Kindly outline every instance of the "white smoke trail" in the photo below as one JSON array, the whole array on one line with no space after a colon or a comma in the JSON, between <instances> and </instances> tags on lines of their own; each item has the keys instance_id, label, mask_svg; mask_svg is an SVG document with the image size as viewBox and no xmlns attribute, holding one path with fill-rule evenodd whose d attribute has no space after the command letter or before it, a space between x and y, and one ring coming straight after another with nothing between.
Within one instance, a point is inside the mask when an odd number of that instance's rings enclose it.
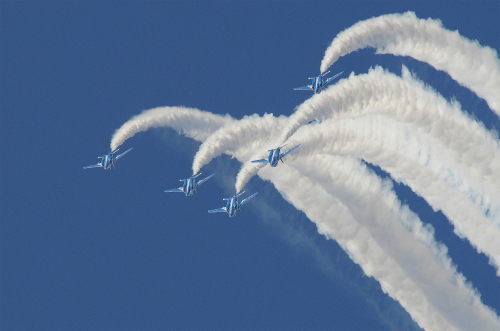
<instances>
[{"instance_id":1,"label":"white smoke trail","mask_svg":"<svg viewBox=\"0 0 500 331\"><path fill-rule=\"evenodd\" d=\"M435 68L446 72L457 82L471 90L486 101L491 109L500 117L500 62L494 49L482 46L476 41L472 41L462 36L456 31L446 30L439 20L427 19L418 19L412 11L404 14L392 14L380 16L359 22L338 34L326 51L320 67L322 73L326 71L338 58L356 50L367 47L377 48L377 54L391 54L411 57L429 64Z\"/></svg>"},{"instance_id":2,"label":"white smoke trail","mask_svg":"<svg viewBox=\"0 0 500 331\"><path fill-rule=\"evenodd\" d=\"M333 123L325 122L312 128L306 126L300 129L290 140L301 142L301 147L290 159L307 159L316 155L327 154L357 156L372 164L376 164L389 173L395 179L404 183L425 199L434 210L442 210L455 228L455 233L463 238L467 238L479 252L484 252L490 259L490 263L496 267L500 277L500 226L500 195L490 192L492 196L486 196L481 192L489 190L486 184L479 187L471 187L465 180L467 173L465 168L457 169L446 164L445 152L435 145L431 145L426 138L418 132L402 128L400 123L389 121L380 116L366 116L352 120L347 119Z\"/></svg>"},{"instance_id":3,"label":"white smoke trail","mask_svg":"<svg viewBox=\"0 0 500 331\"><path fill-rule=\"evenodd\" d=\"M375 277L390 296L398 300L420 326L430 330L479 329L500 329L498 317L481 303L478 295L452 265L444 248L436 243L431 233L407 207L402 207L387 183L370 173L363 164L350 157L337 157L315 154L307 158L291 153L290 162L299 172L286 165L280 165L278 169L267 166L260 170L259 175L273 182L283 196L316 223L320 232L337 240L353 260L361 266L366 274ZM289 138L295 132L294 139L307 130L338 125L350 121L360 123L367 114L380 116L382 124L392 120L397 127L408 130L409 136L417 140L420 150L435 143L438 149L445 152L446 165L451 164L453 173L458 173L483 195L491 194L493 198L484 199L494 199L497 176L498 141L479 124L464 116L458 105L451 105L405 73L401 79L378 68L365 75L353 76L305 102L290 119L283 117L276 119L271 115L246 117L241 122L197 110L174 107L159 112L147 111L126 123L114 135L111 146L115 148L137 132L158 126L169 126L199 141L205 140L193 164L193 169L199 169L217 155L227 153L246 163L256 155L264 153L266 149L275 148L283 137ZM431 162L424 166L434 170L415 174L411 171L420 159L411 153L383 143L377 150L364 151L363 155L373 161L394 168L395 177L408 182L431 176L444 182L435 169L433 149ZM316 116L325 123L298 128ZM407 170L393 158L414 161ZM344 149L345 154L363 154L352 145L350 149ZM288 129L283 136L279 133L284 125ZM305 143L304 153L312 148ZM391 138L390 143L398 142Z\"/></svg>"},{"instance_id":4,"label":"white smoke trail","mask_svg":"<svg viewBox=\"0 0 500 331\"><path fill-rule=\"evenodd\" d=\"M235 125L226 126L221 128L207 139L200 147L194 158L193 165L193 173L197 173L202 167L216 157L224 153L233 156L236 149L239 149L239 158L243 165L236 179L236 193L240 192L251 177L255 175L259 169L266 165L265 163L252 163L248 161L262 158L268 154L268 150L277 147L280 129L287 125L289 118L284 116L275 117L271 114L266 114L262 117L255 115L245 117ZM242 154L244 150L246 154Z\"/></svg>"},{"instance_id":5,"label":"white smoke trail","mask_svg":"<svg viewBox=\"0 0 500 331\"><path fill-rule=\"evenodd\" d=\"M446 250L435 243L432 235L406 207L402 208L389 187L373 175L369 176L360 163L351 158L316 157L308 159L295 160L289 164L318 180L314 181L285 165L278 170L268 167L261 170L258 175L272 182L285 199L304 212L318 227L318 231L327 237L337 240L353 260L360 265L366 274L372 276L380 282L383 290L401 303L419 325L428 330L448 330L499 329L500 323L495 314L481 303L479 297L461 275L457 273L446 255ZM342 203L336 197L342 198Z\"/></svg>"},{"instance_id":6,"label":"white smoke trail","mask_svg":"<svg viewBox=\"0 0 500 331\"><path fill-rule=\"evenodd\" d=\"M337 169L336 175L332 175L334 184L325 181L322 176L313 187L309 187L304 182L305 178L294 174L278 186L275 179L286 171L281 164L279 170L266 167L259 172L260 176L273 182L283 195L299 209L304 211L309 218L317 223L321 232L332 238L332 234L323 228L325 224L317 222L312 215L322 211L329 216L342 214L341 210L331 211L334 206L339 207L339 203L327 202L330 197L323 194L315 201L313 197L318 187L335 187L335 183L341 182L345 185L337 189L337 195L348 196L351 206L355 200L357 205L344 211L352 214L355 209L367 227L375 217L378 221L371 228L378 231L379 240L369 239L367 234L358 242L347 244L335 237L353 259L362 266L365 272L380 281L385 291L398 300L419 324L429 330L458 329L473 329L480 325L495 330L500 324L495 314L481 303L479 298L452 265L444 250L436 244L431 233L423 229L419 219L405 208L401 208L394 194L384 185L376 183L378 177L367 178L354 171L346 170L345 161L335 164L315 166L318 162L318 155L303 158L297 155L289 160L294 167L299 160L311 160L301 169L313 177L316 172L320 176ZM416 243L395 229L402 226L408 228L429 250L426 254L413 247ZM249 151L254 148L247 145L240 145L240 149L233 150L232 154L242 161L247 160ZM401 220L389 222L387 211L381 210L381 196L392 212L397 211ZM328 230L352 233L353 222L350 218L344 221L349 230L342 230L342 226L336 223ZM392 249L393 254L400 254L397 260L401 265L381 253ZM366 249L365 254L374 254L369 258L361 253L359 258L354 258L360 246ZM416 285L408 280L408 273L417 278ZM310 131L318 130L318 125L306 126ZM456 302L472 302L472 308L467 304L462 306ZM298 199L291 201L291 193L299 195ZM424 257L433 255L434 262L429 262ZM430 266L436 261L440 261L434 271ZM367 205L367 196L372 196L372 203ZM369 231L362 227L354 233ZM269 141L276 137L269 131ZM360 190L360 183L364 183L364 190ZM358 179L357 184L352 187L354 179ZM260 138L265 136L260 130ZM436 280L436 285L429 285ZM393 234L396 238L388 238ZM452 279L453 286L448 282ZM240 136L246 136L240 131ZM366 242L372 243L367 247Z\"/></svg>"},{"instance_id":7,"label":"white smoke trail","mask_svg":"<svg viewBox=\"0 0 500 331\"><path fill-rule=\"evenodd\" d=\"M328 119L333 121L345 118L354 118L367 114L381 114L397 121L411 125L414 129L424 133L435 143L442 145L446 150L449 159L470 169L469 173L476 181L488 183L498 193L500 189L500 141L485 129L483 124L473 120L461 110L460 106L457 102L450 104L440 95L411 76L404 66L402 78L376 67L367 74L356 76L352 75L323 92L307 100L290 117L290 121L281 138L280 143L284 143L299 127L314 118L319 118L324 121Z\"/></svg>"},{"instance_id":8,"label":"white smoke trail","mask_svg":"<svg viewBox=\"0 0 500 331\"><path fill-rule=\"evenodd\" d=\"M329 237L335 238L354 260L361 265L365 272L380 281L384 290L397 299L420 325L430 330L461 329L473 329L478 326L494 329L500 325L494 313L482 304L480 300L461 275L456 273L446 256L446 252L437 245L429 232L424 230L421 225L408 210L403 208L399 213L405 215L403 223L420 241L425 243L431 251L423 254L432 257L433 262L421 257L422 252L413 247L416 241L404 236L400 240L396 239L401 235L398 231L394 231L395 227L401 227L401 223L388 222L382 227L379 220L387 219L387 214L382 212L376 226L383 246L388 244L396 254L401 254L397 260L404 266L399 265L393 258L384 254L389 248L382 249L379 243L371 237L370 232L364 226L357 226L351 215L337 223L337 215L344 215L352 213L352 209L347 209L319 189L321 181L314 186L307 185L307 178L292 173L286 174L288 178L277 184L276 179L288 171L281 164L279 170L266 167L259 172L260 176L273 182L283 196L318 225L319 231ZM337 174L347 173L343 181L352 183L352 178L362 178L357 183L365 183L368 191L373 190L372 197L375 201L372 205L380 204L381 191L387 191L382 184L377 191L377 186L358 173L348 172L343 169ZM374 214L379 214L380 208L373 210L364 206L366 192L355 187L350 190L351 195L360 194L349 198L353 201L360 200L357 211L365 210L361 217L367 217L365 221L368 225ZM252 147L242 145L231 153L241 161L248 159L248 154ZM339 164L316 168L310 167L310 171L324 172L342 168ZM318 213L329 219L335 218L334 224L329 226L326 220L320 221L315 217ZM420 283L409 280L408 273L416 274ZM399 211L394 199L385 204ZM332 233L347 235L347 238L332 236ZM351 235L360 235L356 240L348 240ZM437 266L435 270L428 269L428 263ZM396 238L386 237L391 232L397 234ZM318 159L314 155L310 160L314 164ZM402 252L413 252L408 256ZM338 189L341 194L346 190ZM272 140L272 131L268 139ZM411 269L416 267L419 271ZM434 286L429 285L435 281ZM412 259L411 254L416 254ZM472 303L462 305L465 302ZM461 311L458 317L457 311Z\"/></svg>"},{"instance_id":9,"label":"white smoke trail","mask_svg":"<svg viewBox=\"0 0 500 331\"><path fill-rule=\"evenodd\" d=\"M380 281L384 290L399 301L419 324L430 330L441 330L461 328L468 329L472 323L476 328L493 329L499 325L496 316L482 305L478 297L459 275L453 274L452 268L442 262L448 260L444 251L431 248L439 246L426 245L430 249L425 256L433 256L434 262L426 260L416 273L421 278L413 279L407 275L412 267L421 265L413 263L423 257L418 253L422 249L415 249L414 258L404 260L403 252L412 251L412 247L403 249L399 245L419 245L423 242L433 243L433 239L426 239L430 232L417 227L405 224L415 239L397 240L397 237L380 244L374 237L374 229L358 223L360 218L366 215L359 215L363 202L358 205L358 210L346 208L323 190L306 184L309 179L294 172L288 171L286 166L280 165L279 169L267 167L261 170L261 176L272 180L283 195L298 208L306 212L307 216L318 224L320 231L329 237L335 238L354 260L361 265L365 272ZM241 161L245 161L260 148L252 145L252 136L243 135L231 153ZM265 130L258 129L261 141L269 143L274 139L278 139L279 135L273 126L268 126L271 131L265 134ZM396 258L386 253L388 246L395 254L402 253ZM390 232L395 224L393 220L386 232ZM433 295L432 288L441 289ZM401 210L397 205L390 210ZM271 115L267 115L266 120L271 121ZM371 196L379 197L378 191ZM378 235L384 233L380 227ZM178 131L185 131L181 125ZM231 126L239 126L236 121ZM368 185L369 189L373 189L374 185ZM367 216L371 211L365 209ZM460 312L454 315L449 312ZM429 261L431 267L426 268ZM358 218L353 221L353 215ZM342 236L337 238L333 234ZM340 168L341 173L346 171ZM311 161L315 161L314 156Z\"/></svg>"},{"instance_id":10,"label":"white smoke trail","mask_svg":"<svg viewBox=\"0 0 500 331\"><path fill-rule=\"evenodd\" d=\"M266 163L256 163L244 162L240 170L237 175L235 185L236 192L240 192L243 188L246 183L254 176L258 173L258 171L267 165ZM260 157L256 157L255 159L262 158Z\"/></svg>"},{"instance_id":11,"label":"white smoke trail","mask_svg":"<svg viewBox=\"0 0 500 331\"><path fill-rule=\"evenodd\" d=\"M223 116L196 109L180 106L178 107L159 107L144 111L140 114L133 117L116 130L111 139L111 149L112 151L122 145L125 140L134 136L136 133L157 127L170 127L178 132L198 141L203 141L212 133L221 127L234 121L232 117L228 114Z\"/></svg>"}]
</instances>

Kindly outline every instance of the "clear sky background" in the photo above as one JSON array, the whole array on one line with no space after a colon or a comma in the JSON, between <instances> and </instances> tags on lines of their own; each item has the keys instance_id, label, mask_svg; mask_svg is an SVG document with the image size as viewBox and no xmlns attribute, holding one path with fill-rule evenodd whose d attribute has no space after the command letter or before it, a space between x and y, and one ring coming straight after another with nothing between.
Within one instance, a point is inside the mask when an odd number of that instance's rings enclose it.
<instances>
[{"instance_id":1,"label":"clear sky background","mask_svg":"<svg viewBox=\"0 0 500 331\"><path fill-rule=\"evenodd\" d=\"M46 1L0 1L0 6L0 130L1 136L0 199L0 329L5 330L55 330L220 329L296 330L313 329L346 330L406 330L419 329L401 305L383 293L378 282L361 271L335 242L318 234L315 225L283 199L271 184L254 177L247 186L247 193L260 192L234 219L222 214L208 214L206 210L223 206L222 198L232 196L239 162L226 156L218 157L202 170L205 175L216 173L193 197L162 192L179 186L179 179L190 176L192 160L200 144L169 129L154 129L127 140L121 149L135 148L108 171L81 168L97 162L97 156L108 153L111 134L132 116L153 107L182 105L238 118L252 114L290 115L312 92L292 90L308 83L307 77L319 74L319 66L328 45L339 32L361 20L384 14L414 11L418 17L440 19L445 27L500 51L500 1L490 1ZM445 244L456 267L480 292L483 303L500 312L500 284L493 267L465 241L457 237L447 219L404 186L395 184L397 194L423 221L434 225L436 240ZM399 75L403 64L448 99L454 98L489 129L500 131L500 121L480 98L431 66L409 58L375 54L371 48L343 56L332 68L332 74L344 70L344 75L364 73L377 64Z\"/></svg>"}]
</instances>

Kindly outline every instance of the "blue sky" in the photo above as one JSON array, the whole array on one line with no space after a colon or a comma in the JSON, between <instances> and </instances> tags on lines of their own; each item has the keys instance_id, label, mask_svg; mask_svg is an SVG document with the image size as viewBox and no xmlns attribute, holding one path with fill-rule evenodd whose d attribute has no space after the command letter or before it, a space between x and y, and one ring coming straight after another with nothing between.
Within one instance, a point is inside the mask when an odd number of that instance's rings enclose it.
<instances>
[{"instance_id":1,"label":"blue sky","mask_svg":"<svg viewBox=\"0 0 500 331\"><path fill-rule=\"evenodd\" d=\"M415 1L347 1L343 2L317 1L148 1L0 1L0 116L1 134L0 197L1 232L0 327L4 330L55 330L266 329L400 330L419 329L401 305L383 293L378 282L364 273L335 242L318 234L315 225L281 197L271 184L254 177L247 186L247 192L260 192L236 218L208 214L206 210L223 206L222 198L232 195L235 177L241 164L225 155L216 159L203 169L203 174L217 173L192 197L163 193L191 174L191 163L199 144L168 129L154 129L129 139L122 148L135 148L116 164L114 171L85 170L81 167L94 163L97 156L108 152L111 134L129 118L148 108L183 105L238 118L252 114L290 115L311 94L291 89L306 84L306 78L318 74L324 51L338 33L361 20L384 14L414 11L419 18L439 18L445 27L500 51L500 5L498 1ZM436 240L445 244L456 267L480 292L483 303L500 312L500 283L486 257L455 235L447 219L404 186L394 184L399 198L435 228ZM361 73L378 64L399 75L403 64L446 97L456 99L488 128L500 131L500 121L479 97L426 64L409 58L375 54L371 48L342 57L331 70Z\"/></svg>"}]
</instances>

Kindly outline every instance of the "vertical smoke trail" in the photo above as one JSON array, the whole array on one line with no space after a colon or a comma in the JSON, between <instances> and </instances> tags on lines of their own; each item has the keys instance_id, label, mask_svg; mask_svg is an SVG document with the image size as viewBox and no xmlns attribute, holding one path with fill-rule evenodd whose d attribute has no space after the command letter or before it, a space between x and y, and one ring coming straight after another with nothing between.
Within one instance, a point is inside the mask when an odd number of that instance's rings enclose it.
<instances>
[{"instance_id":1,"label":"vertical smoke trail","mask_svg":"<svg viewBox=\"0 0 500 331\"><path fill-rule=\"evenodd\" d=\"M196 109L181 106L179 107L160 107L144 111L140 114L133 117L116 130L111 139L111 149L112 151L122 145L124 141L133 136L138 132L145 131L151 128L160 127L170 127L178 132L196 140L201 141L205 140L209 135L221 127L234 121L229 114L223 116L214 114Z\"/></svg>"},{"instance_id":2,"label":"vertical smoke trail","mask_svg":"<svg viewBox=\"0 0 500 331\"><path fill-rule=\"evenodd\" d=\"M399 14L384 15L356 23L351 27L338 34L326 51L320 67L322 73L326 71L338 58L356 50L367 47L377 48L377 54L391 54L411 57L429 64L435 68L446 72L456 81L469 89L485 100L493 111L500 116L500 61L495 50L489 47L483 47L476 41L472 41L462 36L456 31L449 31L444 28L439 20L425 19L418 19L413 12L408 12L403 15Z\"/></svg>"},{"instance_id":3,"label":"vertical smoke trail","mask_svg":"<svg viewBox=\"0 0 500 331\"><path fill-rule=\"evenodd\" d=\"M320 232L336 239L355 261L360 264L365 272L380 281L384 290L399 301L421 325L431 330L456 329L471 329L479 325L494 329L500 325L495 314L481 303L479 298L466 282L462 275L456 273L445 251L436 244L431 233L426 231L416 216L405 208L401 208L393 194L387 198L387 184L375 184L376 176L370 180L342 165L345 161L335 164L320 164L321 158L314 156L310 158L300 158L296 156L291 164L295 168L299 159L303 162L309 161L302 170L307 169L309 176L323 176L334 169L339 169L333 183L346 183L336 191L343 199L344 203L350 202L351 207L346 210L339 202L330 201L331 193L325 195L323 190L336 186L322 177L312 186L307 184L308 179L289 172L286 179L277 184L276 178L284 175L288 168L282 165L277 169L266 167L259 172L260 176L274 183L283 196L316 223ZM333 215L353 215L355 209L358 217L357 222L365 222L361 228L354 230L355 221L349 216L340 224L331 225L325 220L320 221L316 216L324 212L330 219ZM390 211L400 215L400 221L390 221L387 212L380 209L381 203L380 199L385 196ZM241 145L241 154L239 149L232 152L241 162L248 157L248 146ZM343 235L351 233L361 234L361 240L348 241L331 234ZM408 229L416 239L407 239L403 233L395 230L399 226ZM414 283L408 279L408 274L418 275L424 273L416 278L422 283ZM396 257L382 257L387 250L392 250ZM415 241L423 243L428 249L414 247ZM374 216L377 220L371 230L367 229ZM372 196L372 203L367 205L366 194ZM352 185L354 178L358 184L349 189L344 185ZM373 230L377 232L378 240L369 238L375 234ZM431 270L428 264L435 265L437 269ZM364 184L365 190L360 190L359 183ZM360 253L358 247L366 247ZM396 235L392 240L386 236ZM435 287L428 286L434 281ZM463 313L456 316L457 310Z\"/></svg>"},{"instance_id":4,"label":"vertical smoke trail","mask_svg":"<svg viewBox=\"0 0 500 331\"><path fill-rule=\"evenodd\" d=\"M490 262L500 275L500 227L495 224L500 224L500 194L493 192L487 183L467 183L467 170L448 163L439 147L431 145L426 138L417 131L405 130L398 123L386 120L379 116L366 116L352 120L348 119L332 123L324 122L314 127L303 127L292 137L293 141L301 141L301 148L290 159L307 159L315 156L329 154L355 156L377 165L389 173L393 178L406 184L415 192L424 198L434 210L442 210L453 225L457 234L468 239L479 252L483 252L490 258Z\"/></svg>"},{"instance_id":5,"label":"vertical smoke trail","mask_svg":"<svg viewBox=\"0 0 500 331\"><path fill-rule=\"evenodd\" d=\"M243 188L246 183L254 176L258 173L258 171L267 165L268 167L268 164L264 163L256 163L244 162L240 170L237 175L235 185L236 192L240 192ZM256 156L251 159L259 159L263 157Z\"/></svg>"},{"instance_id":6,"label":"vertical smoke trail","mask_svg":"<svg viewBox=\"0 0 500 331\"><path fill-rule=\"evenodd\" d=\"M366 274L375 277L381 284L384 291L400 302L420 326L428 330L446 330L483 328L488 329L497 329L500 324L494 313L482 304L475 293L450 263L444 250L435 244L431 235L411 212L399 206L397 201L392 201L386 185L381 182L377 185L373 175L369 178L360 175L359 168L356 176L352 177L352 169L345 172L346 168L355 168L356 160L343 158L329 164L321 163L321 159L314 157L299 164L297 159L291 165L300 169L308 175L301 175L287 166L282 166L279 171L266 167L258 173L263 178L271 181L287 201L306 213L307 217L317 224L319 232L330 238L337 240L353 260L361 266ZM388 221L394 213L399 214L403 222ZM342 203L335 199L335 194L342 198ZM341 169L334 172L328 175L330 169ZM311 178L318 179L311 182Z\"/></svg>"}]
</instances>

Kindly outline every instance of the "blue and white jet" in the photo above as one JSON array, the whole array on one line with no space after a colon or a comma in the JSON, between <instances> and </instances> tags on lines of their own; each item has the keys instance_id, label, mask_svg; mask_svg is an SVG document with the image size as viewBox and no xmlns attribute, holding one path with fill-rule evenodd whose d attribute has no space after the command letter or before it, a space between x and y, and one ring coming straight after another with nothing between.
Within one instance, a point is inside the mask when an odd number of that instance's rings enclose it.
<instances>
[{"instance_id":1,"label":"blue and white jet","mask_svg":"<svg viewBox=\"0 0 500 331\"><path fill-rule=\"evenodd\" d=\"M277 163L281 160L283 164L285 162L281 159L285 156L292 151L297 148L300 144L290 149L284 153L280 153L281 148L282 148L287 145L286 144L282 146L275 149L267 150L270 152L268 158L266 159L253 160L252 163L261 162L267 162L269 163L271 167L275 167L279 164Z\"/></svg>"},{"instance_id":2,"label":"blue and white jet","mask_svg":"<svg viewBox=\"0 0 500 331\"><path fill-rule=\"evenodd\" d=\"M258 194L258 192L257 192L241 201L241 202L242 203L238 202L238 197L242 195L245 191L241 192L241 193L234 196L230 198L225 198L222 200L227 200L227 202L226 206L221 208L210 210L207 212L212 213L224 212L228 213L229 217L232 217L236 216L238 210L241 210L241 206L247 202Z\"/></svg>"},{"instance_id":3,"label":"blue and white jet","mask_svg":"<svg viewBox=\"0 0 500 331\"><path fill-rule=\"evenodd\" d=\"M323 83L324 77L324 76L328 74L331 71L327 71L327 72L316 77L312 77L308 78L311 79L313 84L302 87L294 88L294 90L313 90L315 94L319 94L321 91L325 89L326 85L343 73L343 71L339 73L334 76L329 78L324 82Z\"/></svg>"},{"instance_id":4,"label":"blue and white jet","mask_svg":"<svg viewBox=\"0 0 500 331\"><path fill-rule=\"evenodd\" d=\"M105 169L106 170L110 170L111 168L117 160L130 151L133 148L130 148L130 149L119 155L115 157L114 154L120 149L117 149L106 155L100 156L101 162L100 162L96 164L84 167L84 169L94 168L101 167Z\"/></svg>"},{"instance_id":5,"label":"blue and white jet","mask_svg":"<svg viewBox=\"0 0 500 331\"><path fill-rule=\"evenodd\" d=\"M186 196L192 196L196 190L198 186L199 186L209 179L215 175L213 174L197 182L196 181L196 177L197 177L202 174L200 173L194 176L193 176L188 179L180 179L182 180L179 180L183 182L183 186L178 188L169 190L165 190L165 192L181 192L185 193Z\"/></svg>"}]
</instances>

